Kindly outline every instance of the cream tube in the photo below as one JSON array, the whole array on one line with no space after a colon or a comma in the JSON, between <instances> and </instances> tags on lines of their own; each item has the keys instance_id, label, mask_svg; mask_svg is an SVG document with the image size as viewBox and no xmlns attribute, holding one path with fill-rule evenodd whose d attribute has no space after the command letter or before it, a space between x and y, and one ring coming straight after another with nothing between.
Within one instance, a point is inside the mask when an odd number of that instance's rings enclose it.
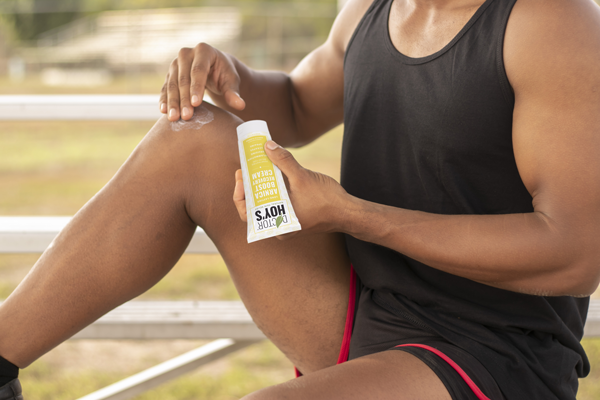
<instances>
[{"instance_id":1,"label":"cream tube","mask_svg":"<svg viewBox=\"0 0 600 400\"><path fill-rule=\"evenodd\" d=\"M243 178L247 212L247 237L248 243L299 230L301 227L293 209L280 169L272 163L266 154L264 148L266 142L271 139L266 122L259 120L245 122L237 127L238 142L241 166L243 174Z\"/></svg>"}]
</instances>

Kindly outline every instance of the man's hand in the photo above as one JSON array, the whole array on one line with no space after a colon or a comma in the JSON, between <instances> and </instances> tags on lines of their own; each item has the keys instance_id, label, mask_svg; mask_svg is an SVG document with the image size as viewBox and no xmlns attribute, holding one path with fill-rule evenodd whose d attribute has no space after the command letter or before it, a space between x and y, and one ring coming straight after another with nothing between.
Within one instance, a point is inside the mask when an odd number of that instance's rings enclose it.
<instances>
[{"instance_id":1,"label":"man's hand","mask_svg":"<svg viewBox=\"0 0 600 400\"><path fill-rule=\"evenodd\" d=\"M268 141L265 146L265 150L268 157L283 173L287 178L289 184L288 190L293 207L302 227L302 231L294 232L289 234L277 236L281 240L299 233L340 232L340 223L343 219L347 203L352 198L333 178L304 168L297 162L291 153L272 141ZM241 170L237 170L235 175L236 183L233 199L241 219L247 221L247 211Z\"/></svg>"},{"instance_id":2,"label":"man's hand","mask_svg":"<svg viewBox=\"0 0 600 400\"><path fill-rule=\"evenodd\" d=\"M164 84L162 88L159 103L161 113L168 113L168 120L173 121L180 119L189 120L193 115L193 108L201 104L205 89L217 96L223 96L226 103L235 110L243 110L246 102L239 96L240 77L230 56L204 43L200 43L194 48L182 48L177 58L172 62Z\"/></svg>"}]
</instances>

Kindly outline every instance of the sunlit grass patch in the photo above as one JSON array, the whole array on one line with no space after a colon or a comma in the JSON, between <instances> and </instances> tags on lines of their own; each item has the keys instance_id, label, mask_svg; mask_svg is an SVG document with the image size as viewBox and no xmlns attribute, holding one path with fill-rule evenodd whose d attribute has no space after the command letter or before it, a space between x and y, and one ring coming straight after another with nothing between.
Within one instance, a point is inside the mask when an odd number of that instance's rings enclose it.
<instances>
[{"instance_id":1,"label":"sunlit grass patch","mask_svg":"<svg viewBox=\"0 0 600 400\"><path fill-rule=\"evenodd\" d=\"M27 400L72 400L78 398L173 357L200 346L202 341L178 341L117 341L111 342L87 341L66 343L33 364L22 372L21 377ZM277 349L269 342L263 342L235 353L226 358L212 363L135 398L139 400L159 399L164 400L221 400L237 399L264 387L280 383L293 378L293 367Z\"/></svg>"},{"instance_id":2,"label":"sunlit grass patch","mask_svg":"<svg viewBox=\"0 0 600 400\"><path fill-rule=\"evenodd\" d=\"M2 192L0 199L0 215L47 215L72 216L110 180L111 174L81 171L74 168L73 170L49 174L4 174L0 173L0 185Z\"/></svg>"},{"instance_id":3,"label":"sunlit grass patch","mask_svg":"<svg viewBox=\"0 0 600 400\"><path fill-rule=\"evenodd\" d=\"M0 215L72 215L108 182L153 124L147 122L111 121L98 122L94 121L71 122L57 121L10 122L2 121L0 127Z\"/></svg>"},{"instance_id":4,"label":"sunlit grass patch","mask_svg":"<svg viewBox=\"0 0 600 400\"><path fill-rule=\"evenodd\" d=\"M228 366L223 370L217 365L218 375L212 375L210 365L203 368L192 374L174 381L146 394L136 397L136 400L231 400L238 399L250 393L265 387L277 384L293 378L293 365L269 342L264 342L241 351L229 357Z\"/></svg>"},{"instance_id":5,"label":"sunlit grass patch","mask_svg":"<svg viewBox=\"0 0 600 400\"><path fill-rule=\"evenodd\" d=\"M88 171L116 171L151 127L154 123L146 121L33 121L25 122L1 121L0 126L0 173L12 172L16 173L50 171L59 172L81 167Z\"/></svg>"},{"instance_id":6,"label":"sunlit grass patch","mask_svg":"<svg viewBox=\"0 0 600 400\"><path fill-rule=\"evenodd\" d=\"M21 380L24 387L24 394L28 400L72 400L83 396L95 390L106 386L122 378L117 374L105 371L88 370L86 371L54 374L52 368L42 363L37 363L28 368L22 373Z\"/></svg>"},{"instance_id":7,"label":"sunlit grass patch","mask_svg":"<svg viewBox=\"0 0 600 400\"><path fill-rule=\"evenodd\" d=\"M245 366L235 365L218 377L208 376L204 376L197 374L190 375L174 381L155 390L146 393L135 398L137 400L236 400L248 394L265 387L280 383L266 375L262 374L258 374Z\"/></svg>"}]
</instances>

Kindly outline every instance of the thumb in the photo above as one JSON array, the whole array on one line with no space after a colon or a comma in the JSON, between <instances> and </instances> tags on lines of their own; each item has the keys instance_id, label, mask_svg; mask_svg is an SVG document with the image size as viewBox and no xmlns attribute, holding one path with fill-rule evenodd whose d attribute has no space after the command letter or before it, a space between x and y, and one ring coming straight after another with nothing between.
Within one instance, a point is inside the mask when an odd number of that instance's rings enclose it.
<instances>
[{"instance_id":1,"label":"thumb","mask_svg":"<svg viewBox=\"0 0 600 400\"><path fill-rule=\"evenodd\" d=\"M298 172L303 169L290 152L279 145L273 141L267 141L265 145L265 151L270 160L291 180Z\"/></svg>"}]
</instances>

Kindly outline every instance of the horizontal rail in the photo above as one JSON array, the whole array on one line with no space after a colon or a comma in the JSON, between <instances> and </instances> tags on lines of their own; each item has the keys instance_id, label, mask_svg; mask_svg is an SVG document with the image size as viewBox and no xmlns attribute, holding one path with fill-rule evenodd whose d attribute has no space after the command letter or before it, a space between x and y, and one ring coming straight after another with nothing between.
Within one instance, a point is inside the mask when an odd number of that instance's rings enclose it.
<instances>
[{"instance_id":1,"label":"horizontal rail","mask_svg":"<svg viewBox=\"0 0 600 400\"><path fill-rule=\"evenodd\" d=\"M0 217L0 253L40 253L44 251L71 219L71 217L23 217ZM185 253L204 254L218 252L215 246L205 233L201 228L197 228Z\"/></svg>"},{"instance_id":2,"label":"horizontal rail","mask_svg":"<svg viewBox=\"0 0 600 400\"><path fill-rule=\"evenodd\" d=\"M161 115L158 103L159 95L1 95L0 100L0 120L157 120Z\"/></svg>"},{"instance_id":3,"label":"horizontal rail","mask_svg":"<svg viewBox=\"0 0 600 400\"><path fill-rule=\"evenodd\" d=\"M584 337L600 337L600 299L591 299L585 326L584 329Z\"/></svg>"},{"instance_id":4,"label":"horizontal rail","mask_svg":"<svg viewBox=\"0 0 600 400\"><path fill-rule=\"evenodd\" d=\"M148 340L171 339L207 339L230 338L236 340L262 340L266 339L265 335L259 330L241 301L141 301L135 300L126 303L109 312L73 336L72 340L84 339L91 340Z\"/></svg>"},{"instance_id":5,"label":"horizontal rail","mask_svg":"<svg viewBox=\"0 0 600 400\"><path fill-rule=\"evenodd\" d=\"M238 301L130 301L108 313L75 335L72 339L215 339L223 337L242 340L260 340L265 339L264 334L258 329L242 302Z\"/></svg>"},{"instance_id":6,"label":"horizontal rail","mask_svg":"<svg viewBox=\"0 0 600 400\"><path fill-rule=\"evenodd\" d=\"M0 120L106 120L146 120L155 121L162 115L159 110L159 95L0 95ZM204 96L203 101L213 103L209 96Z\"/></svg>"}]
</instances>

